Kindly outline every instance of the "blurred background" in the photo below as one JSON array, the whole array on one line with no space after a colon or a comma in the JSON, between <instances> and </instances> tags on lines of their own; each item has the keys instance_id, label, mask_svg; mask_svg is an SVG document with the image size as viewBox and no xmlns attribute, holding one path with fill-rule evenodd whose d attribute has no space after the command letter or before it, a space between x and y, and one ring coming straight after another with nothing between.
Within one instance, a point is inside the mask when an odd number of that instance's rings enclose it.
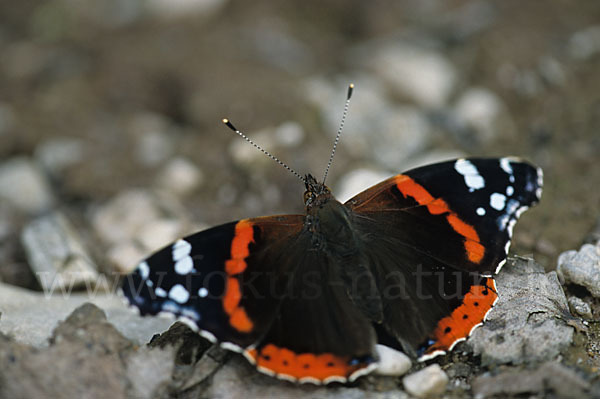
<instances>
[{"instance_id":1,"label":"blurred background","mask_svg":"<svg viewBox=\"0 0 600 399\"><path fill-rule=\"evenodd\" d=\"M36 253L50 238L74 241L64 262L92 273L128 272L141 258L177 237L214 224L260 215L303 212L301 182L223 126L220 119L226 117L258 143L300 172L322 176L342 112L348 83L356 85L347 123L328 182L341 201L385 177L418 165L459 156L521 156L542 167L546 175L543 201L517 224L513 253L532 254L549 270L556 268L556 257L564 250L578 248L597 224L600 197L600 3L593 1L495 2L486 0L316 1L289 2L222 0L26 0L0 3L0 281L39 290L42 283L34 277Z\"/></svg>"}]
</instances>

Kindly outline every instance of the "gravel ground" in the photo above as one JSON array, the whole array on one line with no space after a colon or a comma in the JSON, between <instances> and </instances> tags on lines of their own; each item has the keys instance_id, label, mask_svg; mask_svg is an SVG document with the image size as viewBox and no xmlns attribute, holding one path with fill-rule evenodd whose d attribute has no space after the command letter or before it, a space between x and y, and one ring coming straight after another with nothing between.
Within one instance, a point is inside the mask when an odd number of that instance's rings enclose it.
<instances>
[{"instance_id":1,"label":"gravel ground","mask_svg":"<svg viewBox=\"0 0 600 399\"><path fill-rule=\"evenodd\" d=\"M593 1L570 2L462 1L292 2L209 0L112 0L108 2L53 0L0 3L0 333L0 394L5 397L80 396L82 386L98 397L232 397L237 394L280 395L410 397L414 379L368 377L354 387L296 388L258 375L240 359L206 348L180 329L169 333L178 339L145 346L154 332L164 332L171 323L153 320L139 331L140 319L127 315L112 294L120 274L130 271L139 259L180 236L208 226L251 216L302 212L302 183L223 126L220 118L227 117L252 138L301 173L322 174L341 115L346 87L352 81L356 86L350 113L328 182L341 200L385 177L417 165L458 156L519 155L544 168L545 182L542 203L521 217L510 252L536 259L534 274L545 276L542 293L526 288L509 298L534 306L500 316L457 350L440 360L441 371L431 369L432 381L448 381L443 396L458 397L600 395L599 261L600 213L600 4ZM54 328L61 322L80 326L86 338ZM79 307L82 317L70 313L89 299L102 309ZM50 384L66 370L79 370L60 384ZM89 361L103 371L98 373L74 365ZM196 352L180 354L180 340ZM94 335L90 326L99 325L105 337ZM251 380L245 393L238 379ZM57 358L65 360L46 375ZM510 268L504 280L512 287ZM527 341L535 331L542 338ZM414 364L410 376L423 367Z\"/></svg>"}]
</instances>

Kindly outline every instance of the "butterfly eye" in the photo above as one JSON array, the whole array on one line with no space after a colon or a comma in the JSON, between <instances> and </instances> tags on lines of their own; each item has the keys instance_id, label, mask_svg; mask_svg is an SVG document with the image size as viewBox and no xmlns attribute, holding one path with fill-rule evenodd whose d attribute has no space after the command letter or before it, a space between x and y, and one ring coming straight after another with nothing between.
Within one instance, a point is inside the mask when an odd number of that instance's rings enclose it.
<instances>
[{"instance_id":1,"label":"butterfly eye","mask_svg":"<svg viewBox=\"0 0 600 399\"><path fill-rule=\"evenodd\" d=\"M304 196L304 203L307 204L313 199L314 195L315 194L311 191L305 191Z\"/></svg>"}]
</instances>

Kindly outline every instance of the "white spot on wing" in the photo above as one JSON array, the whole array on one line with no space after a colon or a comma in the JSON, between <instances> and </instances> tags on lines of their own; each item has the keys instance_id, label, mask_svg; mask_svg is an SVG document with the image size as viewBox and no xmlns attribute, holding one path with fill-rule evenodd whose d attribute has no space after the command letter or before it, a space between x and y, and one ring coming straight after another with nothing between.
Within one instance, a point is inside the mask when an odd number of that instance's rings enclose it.
<instances>
[{"instance_id":1,"label":"white spot on wing","mask_svg":"<svg viewBox=\"0 0 600 399\"><path fill-rule=\"evenodd\" d=\"M508 186L506 190L506 195L508 196L512 196L514 194L514 190L513 186Z\"/></svg>"},{"instance_id":2,"label":"white spot on wing","mask_svg":"<svg viewBox=\"0 0 600 399\"><path fill-rule=\"evenodd\" d=\"M181 284L176 284L170 289L169 294L169 298L181 304L187 302L190 296L188 290L184 288Z\"/></svg>"},{"instance_id":3,"label":"white spot on wing","mask_svg":"<svg viewBox=\"0 0 600 399\"><path fill-rule=\"evenodd\" d=\"M476 211L477 215L482 216L484 216L486 213L485 209L481 207L478 207Z\"/></svg>"},{"instance_id":4,"label":"white spot on wing","mask_svg":"<svg viewBox=\"0 0 600 399\"><path fill-rule=\"evenodd\" d=\"M188 274L193 271L193 266L194 264L192 259L190 256L186 256L176 261L174 268L176 273L181 274L179 275L184 275Z\"/></svg>"},{"instance_id":5,"label":"white spot on wing","mask_svg":"<svg viewBox=\"0 0 600 399\"><path fill-rule=\"evenodd\" d=\"M209 292L205 287L199 288L198 295L203 298L207 296L208 296Z\"/></svg>"},{"instance_id":6,"label":"white spot on wing","mask_svg":"<svg viewBox=\"0 0 600 399\"><path fill-rule=\"evenodd\" d=\"M490 206L495 209L499 211L503 210L504 209L506 200L506 196L502 194L498 193L493 193L490 197Z\"/></svg>"},{"instance_id":7,"label":"white spot on wing","mask_svg":"<svg viewBox=\"0 0 600 399\"><path fill-rule=\"evenodd\" d=\"M508 175L512 176L513 174L513 170L510 162L511 162L510 158L505 157L500 159L500 166Z\"/></svg>"},{"instance_id":8,"label":"white spot on wing","mask_svg":"<svg viewBox=\"0 0 600 399\"><path fill-rule=\"evenodd\" d=\"M181 239L180 239L173 244L172 251L172 257L174 262L176 262L185 257L189 255L192 247L190 243L185 240Z\"/></svg>"},{"instance_id":9,"label":"white spot on wing","mask_svg":"<svg viewBox=\"0 0 600 399\"><path fill-rule=\"evenodd\" d=\"M465 159L458 159L455 163L454 167L464 178L466 184L470 191L474 191L481 188L485 187L485 182L483 178L479 173L476 167L469 161Z\"/></svg>"},{"instance_id":10,"label":"white spot on wing","mask_svg":"<svg viewBox=\"0 0 600 399\"><path fill-rule=\"evenodd\" d=\"M143 280L146 280L149 276L149 266L145 260L138 265L138 270Z\"/></svg>"},{"instance_id":11,"label":"white spot on wing","mask_svg":"<svg viewBox=\"0 0 600 399\"><path fill-rule=\"evenodd\" d=\"M155 291L156 295L163 298L167 296L167 292L162 288L161 287L157 287Z\"/></svg>"}]
</instances>

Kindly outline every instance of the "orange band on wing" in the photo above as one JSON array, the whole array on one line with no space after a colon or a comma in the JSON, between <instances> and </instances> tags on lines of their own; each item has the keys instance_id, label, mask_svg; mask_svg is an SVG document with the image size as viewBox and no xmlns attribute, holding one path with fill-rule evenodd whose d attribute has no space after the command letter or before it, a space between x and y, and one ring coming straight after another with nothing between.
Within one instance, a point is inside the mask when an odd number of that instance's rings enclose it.
<instances>
[{"instance_id":1,"label":"orange band on wing","mask_svg":"<svg viewBox=\"0 0 600 399\"><path fill-rule=\"evenodd\" d=\"M225 293L223 299L223 306L224 310L229 316L230 325L239 332L250 332L253 328L253 324L243 307L239 306L242 295L240 284L236 276L244 271L247 267L246 258L250 255L249 245L254 242L254 232L252 223L246 219L238 222L235 227L235 234L232 240L231 247L231 258L225 262L225 270L228 276L226 282Z\"/></svg>"},{"instance_id":2,"label":"orange band on wing","mask_svg":"<svg viewBox=\"0 0 600 399\"><path fill-rule=\"evenodd\" d=\"M295 380L299 380L305 378L312 378L322 382L329 379L338 377L341 380L345 380L357 370L367 367L369 365L365 363L350 364L352 359L351 357L343 357L334 355L330 353L317 354L305 353L299 354L287 349L272 344L268 344L258 351L256 349L252 349L245 352L246 357L260 369L272 372L283 378L287 377Z\"/></svg>"},{"instance_id":3,"label":"orange band on wing","mask_svg":"<svg viewBox=\"0 0 600 399\"><path fill-rule=\"evenodd\" d=\"M485 247L480 243L480 239L474 227L463 221L456 213L451 210L446 202L441 198L435 198L422 186L406 175L398 175L396 178L396 185L399 190L405 197L410 196L420 205L426 206L430 214L437 215L447 214L446 219L452 228L459 234L464 237L464 244L468 260L474 263L480 263L485 254Z\"/></svg>"},{"instance_id":4,"label":"orange band on wing","mask_svg":"<svg viewBox=\"0 0 600 399\"><path fill-rule=\"evenodd\" d=\"M426 350L425 354L429 354L439 350L446 351L457 341L468 337L472 329L484 321L484 317L492 307L497 297L495 282L492 278L486 278L481 285L473 285L470 290L464 297L461 305L456 308L450 315L444 318L439 321L436 328L433 333L432 338L435 342Z\"/></svg>"}]
</instances>

